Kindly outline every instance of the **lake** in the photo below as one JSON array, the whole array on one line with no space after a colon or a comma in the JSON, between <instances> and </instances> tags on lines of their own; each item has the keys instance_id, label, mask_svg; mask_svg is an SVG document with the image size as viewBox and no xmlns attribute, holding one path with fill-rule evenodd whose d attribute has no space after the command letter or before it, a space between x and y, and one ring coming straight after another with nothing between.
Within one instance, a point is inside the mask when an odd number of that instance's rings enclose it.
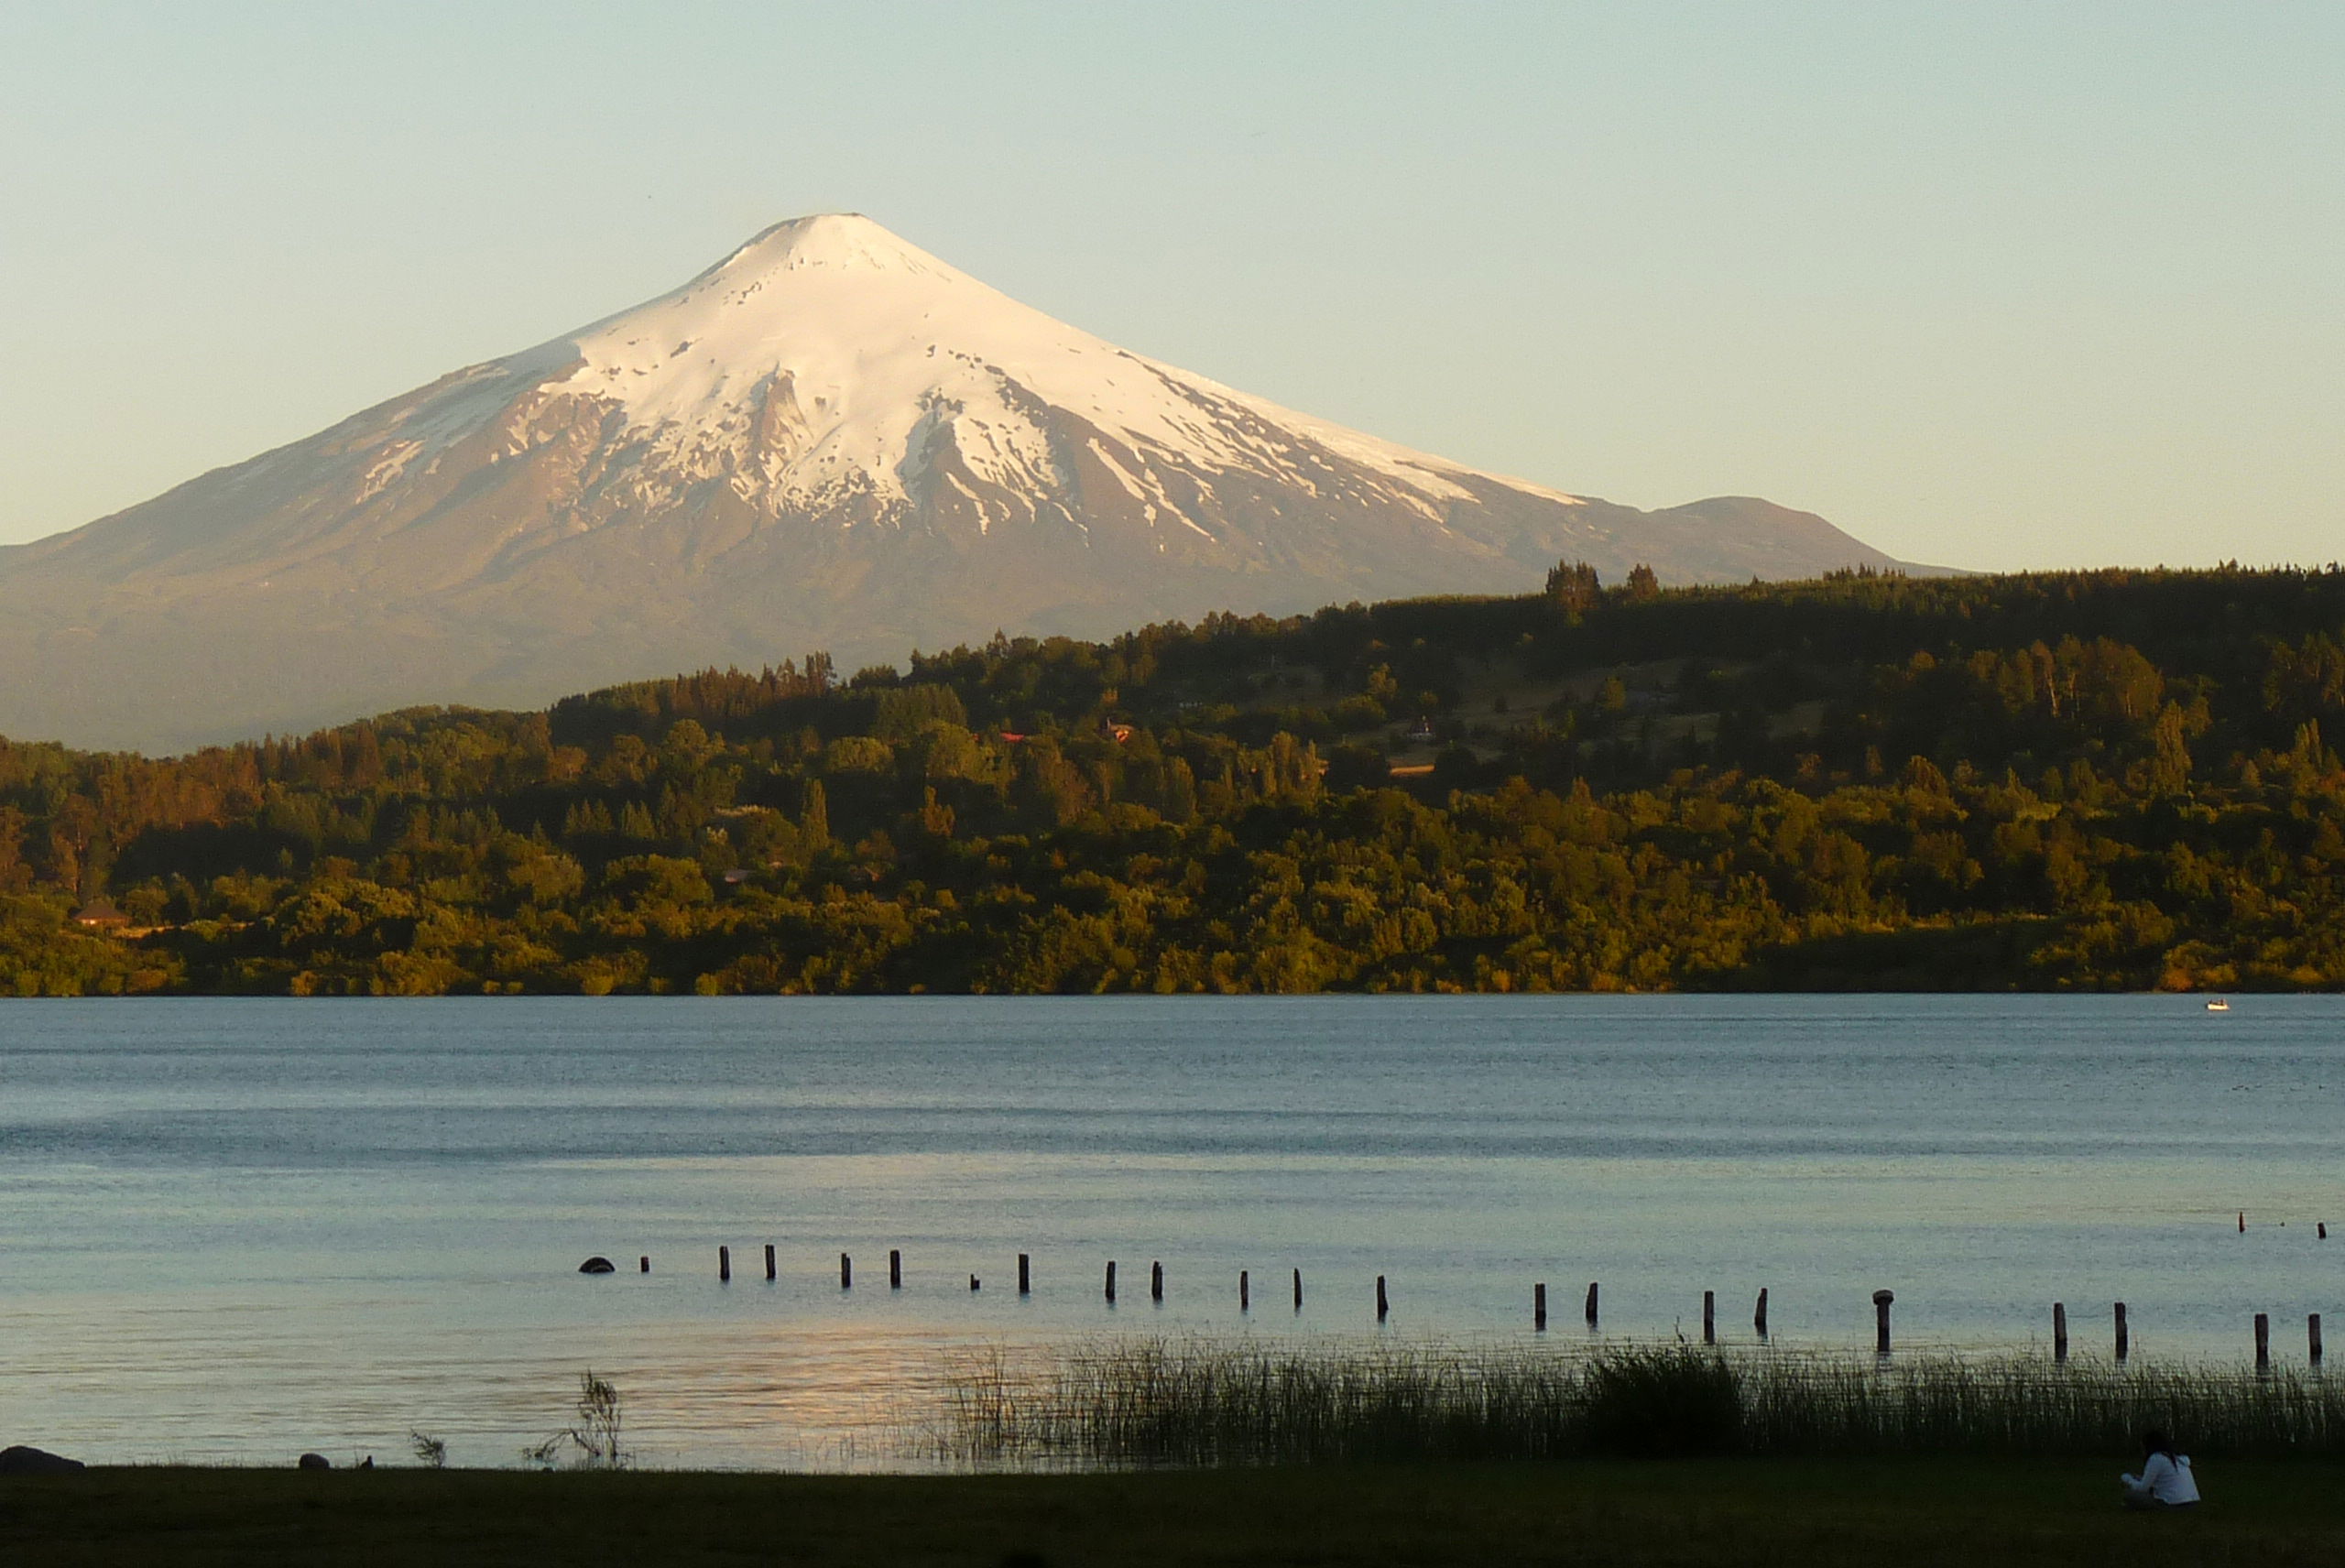
<instances>
[{"instance_id":1,"label":"lake","mask_svg":"<svg viewBox=\"0 0 2345 1568\"><path fill-rule=\"evenodd\" d=\"M632 1442L648 1464L848 1467L895 1465L945 1356L967 1346L1183 1334L1530 1339L1532 1283L1550 1285L1550 1343L1584 1343L1581 1294L1600 1280L1604 1335L1698 1334L1702 1291L1718 1291L1722 1338L1750 1342L1751 1298L1766 1287L1778 1345L1869 1347L1874 1289L1893 1288L1900 1346L2016 1347L2048 1340L2050 1303L2067 1301L2078 1354L2107 1355L2110 1302L2128 1302L2136 1356L2244 1356L2253 1312L2272 1312L2280 1359L2302 1362L2305 1313L2345 1314L2345 1231L2318 1241L2317 1224L2345 1225L2345 998L2248 996L2217 1016L2191 997L1313 997L1309 998L147 1000L0 1003L0 1436L103 1461L405 1458L411 1429L442 1437L455 1464L506 1464L562 1423L582 1367L610 1374L625 1396ZM575 1272L594 1253L622 1266L601 1279ZM1376 1276L1388 1279L1391 1317L1375 1322ZM1119 1301L1102 1300L1107 1260L1119 1263ZM1017 1293L1019 1253L1032 1257L1032 1293Z\"/></svg>"}]
</instances>

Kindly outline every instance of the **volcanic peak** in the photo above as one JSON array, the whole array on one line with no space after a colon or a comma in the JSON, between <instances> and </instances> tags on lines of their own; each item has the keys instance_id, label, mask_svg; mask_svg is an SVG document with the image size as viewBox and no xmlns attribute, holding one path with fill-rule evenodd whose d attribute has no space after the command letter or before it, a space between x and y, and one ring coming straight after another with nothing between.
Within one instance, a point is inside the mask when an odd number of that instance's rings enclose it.
<instances>
[{"instance_id":1,"label":"volcanic peak","mask_svg":"<svg viewBox=\"0 0 2345 1568\"><path fill-rule=\"evenodd\" d=\"M1014 300L856 214L822 214L775 224L679 289L504 363L510 374L562 366L544 386L548 397L582 398L615 420L642 495L674 496L693 485L717 484L764 516L834 514L846 524L926 505L941 453L972 489L979 528L1031 511L1028 498L1064 490L1072 451L1095 444L1125 491L1168 516L1183 510L1168 490L1170 470L1249 474L1263 484L1318 489L1342 463L1373 473L1395 502L1429 517L1467 495L1457 465L1315 420L1120 348Z\"/></svg>"},{"instance_id":2,"label":"volcanic peak","mask_svg":"<svg viewBox=\"0 0 2345 1568\"><path fill-rule=\"evenodd\" d=\"M954 268L908 243L863 213L815 213L780 222L757 234L693 283L726 274L736 280L749 276L822 267L961 276Z\"/></svg>"},{"instance_id":3,"label":"volcanic peak","mask_svg":"<svg viewBox=\"0 0 2345 1568\"><path fill-rule=\"evenodd\" d=\"M1122 348L1024 306L856 214L820 214L773 225L677 289L527 351L465 368L317 433L67 535L0 551L0 732L150 747L280 730L423 702L529 706L597 683L714 664L750 667L817 647L851 664L1011 632L1107 636L1142 623L1424 593L1523 592L1565 556L1616 574L1642 560L1674 582L1795 575L1881 557L1817 518L1757 504L1643 513L1474 470L1300 414Z\"/></svg>"}]
</instances>

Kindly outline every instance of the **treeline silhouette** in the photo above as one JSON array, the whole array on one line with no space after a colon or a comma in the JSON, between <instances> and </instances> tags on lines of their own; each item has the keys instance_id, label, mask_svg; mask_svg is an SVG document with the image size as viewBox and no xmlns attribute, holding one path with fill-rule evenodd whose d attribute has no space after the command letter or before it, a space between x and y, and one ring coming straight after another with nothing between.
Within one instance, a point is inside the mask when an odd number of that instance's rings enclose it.
<instances>
[{"instance_id":1,"label":"treeline silhouette","mask_svg":"<svg viewBox=\"0 0 2345 1568\"><path fill-rule=\"evenodd\" d=\"M843 677L821 653L759 672L710 671L570 697L538 713L414 709L311 735L156 759L0 740L0 992L487 993L1705 988L2330 988L2345 983L2345 776L2329 737L2345 735L2345 572L2105 572L1924 579L1856 572L1800 583L1663 591L1644 572L1616 587L1566 561L1536 596L1413 601L1150 627L1105 643L1008 637Z\"/></svg>"}]
</instances>

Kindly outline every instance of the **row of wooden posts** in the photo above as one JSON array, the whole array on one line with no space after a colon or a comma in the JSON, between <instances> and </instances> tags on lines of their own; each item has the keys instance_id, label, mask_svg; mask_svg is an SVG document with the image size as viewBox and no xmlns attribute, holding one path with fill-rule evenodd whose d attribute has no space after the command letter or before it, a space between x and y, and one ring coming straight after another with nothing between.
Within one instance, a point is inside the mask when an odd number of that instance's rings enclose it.
<instances>
[{"instance_id":1,"label":"row of wooden posts","mask_svg":"<svg viewBox=\"0 0 2345 1568\"><path fill-rule=\"evenodd\" d=\"M2112 1304L2112 1318L2114 1359L2121 1364L2128 1360L2131 1341L2127 1304L2121 1301ZM2053 1303L2053 1350L2055 1362L2064 1362L2069 1357L2068 1315L2064 1302ZM2270 1367L2270 1315L2262 1312L2253 1315L2254 1362L2260 1370ZM2319 1367L2325 1358L2321 1313L2314 1312L2307 1316L2307 1359L2311 1366ZM1885 1355L1888 1345L1887 1307L1885 1302L1880 1306L1879 1345Z\"/></svg>"},{"instance_id":2,"label":"row of wooden posts","mask_svg":"<svg viewBox=\"0 0 2345 1568\"><path fill-rule=\"evenodd\" d=\"M1880 1290L1872 1297L1876 1312L1876 1350L1881 1356L1891 1354L1892 1290ZM2070 1349L2066 1303L2053 1303L2053 1347L2055 1362L2066 1362ZM2121 1364L2130 1355L2128 1308L2121 1301L2113 1304L2114 1356ZM2270 1366L2270 1314L2259 1312L2253 1316L2255 1363L2260 1369ZM2308 1361L2315 1366L2322 1364L2324 1354L2321 1314L2307 1316ZM1543 1281L1533 1284L1532 1311L1534 1331L1544 1332L1548 1324L1548 1286ZM1717 1344L1715 1290L1703 1291L1702 1340L1705 1345ZM1769 1335L1769 1290L1761 1287L1756 1298L1752 1322L1755 1334L1763 1340ZM1600 1282L1590 1281L1586 1291L1584 1313L1587 1327L1596 1328L1599 1321ZM1379 1274L1375 1282L1376 1318L1380 1323L1389 1320L1390 1300L1386 1276ZM1031 1294L1031 1255L1017 1254L1018 1295ZM1161 1260L1151 1264L1151 1300L1160 1305L1164 1298L1164 1270ZM1104 1298L1111 1305L1118 1300L1117 1262L1108 1260L1105 1269ZM1250 1271L1240 1270L1237 1286L1240 1312L1251 1311ZM899 1248L889 1251L889 1289L902 1287L902 1255ZM1296 1312L1303 1306L1303 1284L1300 1268L1292 1270L1292 1301ZM729 1283L732 1274L729 1246L718 1247L719 1281ZM775 1245L764 1246L765 1277L769 1282L779 1278ZM852 1289L853 1269L850 1254L839 1255L840 1288ZM970 1291L981 1290L980 1276L968 1275ZM639 1258L639 1271L649 1272L649 1256Z\"/></svg>"}]
</instances>

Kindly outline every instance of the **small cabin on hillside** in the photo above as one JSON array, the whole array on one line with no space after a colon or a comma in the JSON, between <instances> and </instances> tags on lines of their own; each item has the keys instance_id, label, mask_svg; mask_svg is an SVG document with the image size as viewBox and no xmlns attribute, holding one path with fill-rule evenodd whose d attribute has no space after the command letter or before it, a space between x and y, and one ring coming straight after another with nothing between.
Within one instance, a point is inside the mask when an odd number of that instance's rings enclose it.
<instances>
[{"instance_id":1,"label":"small cabin on hillside","mask_svg":"<svg viewBox=\"0 0 2345 1568\"><path fill-rule=\"evenodd\" d=\"M86 931L104 934L121 934L130 926L129 918L108 899L101 898L93 900L75 912L71 918L75 925Z\"/></svg>"}]
</instances>

